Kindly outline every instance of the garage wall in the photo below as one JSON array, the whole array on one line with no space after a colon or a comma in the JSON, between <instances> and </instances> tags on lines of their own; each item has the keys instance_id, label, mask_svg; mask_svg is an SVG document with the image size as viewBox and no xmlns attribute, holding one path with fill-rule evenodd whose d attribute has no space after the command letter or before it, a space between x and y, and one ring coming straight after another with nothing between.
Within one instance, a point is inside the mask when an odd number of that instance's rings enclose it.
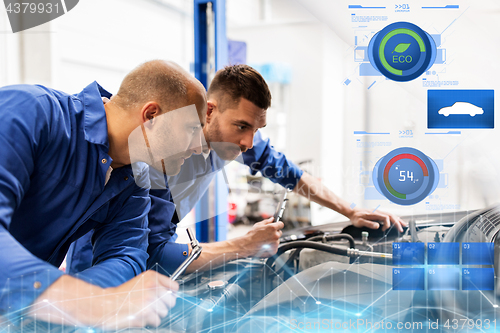
<instances>
[{"instance_id":1,"label":"garage wall","mask_svg":"<svg viewBox=\"0 0 500 333\"><path fill-rule=\"evenodd\" d=\"M10 75L2 75L2 84L21 83L45 84L69 92L77 92L95 79L108 90L115 92L125 74L140 63L153 59L168 59L176 62L188 70L193 57L192 1L146 0L85 0L78 3L77 7L58 19L27 31L15 34L1 34L0 39L0 48L8 51L0 52L0 73ZM1 28L8 28L6 13L2 12Z\"/></svg>"}]
</instances>

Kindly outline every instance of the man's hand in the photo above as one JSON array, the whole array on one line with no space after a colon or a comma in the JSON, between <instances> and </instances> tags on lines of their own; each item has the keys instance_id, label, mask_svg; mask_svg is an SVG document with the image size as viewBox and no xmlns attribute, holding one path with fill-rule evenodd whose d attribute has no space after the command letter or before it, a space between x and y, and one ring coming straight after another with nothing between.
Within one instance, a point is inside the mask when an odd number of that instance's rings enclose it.
<instances>
[{"instance_id":1,"label":"man's hand","mask_svg":"<svg viewBox=\"0 0 500 333\"><path fill-rule=\"evenodd\" d=\"M117 287L105 289L105 293L107 297L116 297L115 304L109 309L117 313L116 318L109 318L113 327L117 325L127 327L159 326L162 318L168 314L169 309L175 306L176 300L176 293L179 288L178 283L159 273L150 270L145 272L133 279Z\"/></svg>"},{"instance_id":2,"label":"man's hand","mask_svg":"<svg viewBox=\"0 0 500 333\"><path fill-rule=\"evenodd\" d=\"M283 222L273 223L274 218L272 216L271 218L255 223L251 230L246 235L236 239L235 242L241 249L240 253L247 257L258 257L265 258L276 254L279 244L279 240L282 234L281 230L284 226Z\"/></svg>"},{"instance_id":3,"label":"man's hand","mask_svg":"<svg viewBox=\"0 0 500 333\"><path fill-rule=\"evenodd\" d=\"M405 222L397 216L392 214L379 211L372 212L365 209L355 208L349 216L347 216L351 221L354 226L359 227L367 227L373 229L377 229L380 227L380 223L383 223L382 230L384 231L388 229L392 224L401 232L403 232L403 226L407 226L406 222Z\"/></svg>"},{"instance_id":4,"label":"man's hand","mask_svg":"<svg viewBox=\"0 0 500 333\"><path fill-rule=\"evenodd\" d=\"M67 275L62 276L38 297L33 304L29 315L34 316L38 319L56 323L83 326L96 326L106 329L122 329L130 327L158 326L171 308L175 305L176 293L178 289L178 284L167 277L154 271L147 271L137 276L133 279L117 287L104 289Z\"/></svg>"},{"instance_id":5,"label":"man's hand","mask_svg":"<svg viewBox=\"0 0 500 333\"><path fill-rule=\"evenodd\" d=\"M330 190L324 186L320 180L312 176L305 171L293 191L323 206L331 209L349 218L354 226L359 227L365 226L369 228L376 229L380 227L379 221L383 223L382 230L387 230L393 223L400 232L403 231L402 226L406 226L405 222L395 215L379 211L372 212L368 210L358 208L352 209L351 207L351 203L339 197Z\"/></svg>"},{"instance_id":6,"label":"man's hand","mask_svg":"<svg viewBox=\"0 0 500 333\"><path fill-rule=\"evenodd\" d=\"M284 224L281 222L274 223L272 217L255 224L249 232L243 236L228 240L210 243L204 243L200 245L204 248L199 258L191 263L185 272L189 273L198 270L208 270L219 266L229 261L249 257L270 257L276 253Z\"/></svg>"}]
</instances>

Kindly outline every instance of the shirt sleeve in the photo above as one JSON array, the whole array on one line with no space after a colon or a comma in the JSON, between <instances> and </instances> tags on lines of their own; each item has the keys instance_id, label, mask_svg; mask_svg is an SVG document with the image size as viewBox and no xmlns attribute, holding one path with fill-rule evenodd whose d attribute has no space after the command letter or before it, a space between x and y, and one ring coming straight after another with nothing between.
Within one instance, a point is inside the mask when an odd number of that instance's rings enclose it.
<instances>
[{"instance_id":1,"label":"shirt sleeve","mask_svg":"<svg viewBox=\"0 0 500 333\"><path fill-rule=\"evenodd\" d=\"M168 186L166 189L156 190L151 190L150 194L152 206L148 216L150 229L148 253L150 257L148 260L148 269L154 269L169 275L182 263L187 256L189 249L187 244L179 244L175 243L176 237L176 230L178 219Z\"/></svg>"},{"instance_id":2,"label":"shirt sleeve","mask_svg":"<svg viewBox=\"0 0 500 333\"><path fill-rule=\"evenodd\" d=\"M167 242L160 244L157 248L154 255L148 261L148 269L153 269L163 274L170 275L178 268L187 257L189 253L189 248L188 244L175 243L174 238L173 238Z\"/></svg>"},{"instance_id":3,"label":"shirt sleeve","mask_svg":"<svg viewBox=\"0 0 500 333\"><path fill-rule=\"evenodd\" d=\"M148 215L149 223L149 227L151 230L149 237L149 245L148 252L152 252L156 246L171 239L175 235L178 219L175 210L175 205L172 200L168 186L166 189L150 190L151 208Z\"/></svg>"},{"instance_id":4,"label":"shirt sleeve","mask_svg":"<svg viewBox=\"0 0 500 333\"><path fill-rule=\"evenodd\" d=\"M19 314L28 306L56 280L63 274L57 268L35 256L22 246L8 231L15 211L19 206L30 185L30 178L33 172L37 154L46 146L50 139L48 105L43 104L32 94L20 92L14 89L5 88L0 91L0 108L2 112L2 120L0 124L0 185L0 267L0 291L0 312L8 316Z\"/></svg>"},{"instance_id":5,"label":"shirt sleeve","mask_svg":"<svg viewBox=\"0 0 500 333\"><path fill-rule=\"evenodd\" d=\"M93 234L93 230L92 230L72 243L68 250L66 257L66 273L70 275L75 275L91 267L92 266L93 250L92 243L91 239Z\"/></svg>"},{"instance_id":6,"label":"shirt sleeve","mask_svg":"<svg viewBox=\"0 0 500 333\"><path fill-rule=\"evenodd\" d=\"M91 267L75 275L78 278L104 288L117 286L131 279L146 270L148 238L149 231L147 215L150 208L150 201L148 190L133 184L134 192L124 200L120 210L109 222L101 224L95 228L92 238L93 250L93 258Z\"/></svg>"},{"instance_id":7,"label":"shirt sleeve","mask_svg":"<svg viewBox=\"0 0 500 333\"><path fill-rule=\"evenodd\" d=\"M287 159L285 155L275 150L273 146L271 146L269 139L264 139L258 130L254 137L253 148L248 150L242 154L243 156L244 164L250 167L250 173L253 175L260 171L264 177L289 189L294 189L301 177L303 172L298 166L288 159Z\"/></svg>"}]
</instances>

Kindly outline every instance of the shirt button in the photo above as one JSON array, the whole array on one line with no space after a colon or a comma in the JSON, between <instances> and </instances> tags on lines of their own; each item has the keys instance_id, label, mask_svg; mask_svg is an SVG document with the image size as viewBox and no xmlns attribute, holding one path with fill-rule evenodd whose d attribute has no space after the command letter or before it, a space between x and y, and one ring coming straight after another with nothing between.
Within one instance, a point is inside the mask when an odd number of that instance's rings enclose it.
<instances>
[{"instance_id":1,"label":"shirt button","mask_svg":"<svg viewBox=\"0 0 500 333\"><path fill-rule=\"evenodd\" d=\"M107 163L107 159L104 158L101 160L102 164L106 164Z\"/></svg>"},{"instance_id":2,"label":"shirt button","mask_svg":"<svg viewBox=\"0 0 500 333\"><path fill-rule=\"evenodd\" d=\"M183 255L186 256L187 255L187 251L183 251Z\"/></svg>"},{"instance_id":3,"label":"shirt button","mask_svg":"<svg viewBox=\"0 0 500 333\"><path fill-rule=\"evenodd\" d=\"M125 176L124 179L126 181L130 178L127 176Z\"/></svg>"},{"instance_id":4,"label":"shirt button","mask_svg":"<svg viewBox=\"0 0 500 333\"><path fill-rule=\"evenodd\" d=\"M35 284L33 285L35 289L40 289L42 285L41 282L37 281L33 283Z\"/></svg>"}]
</instances>

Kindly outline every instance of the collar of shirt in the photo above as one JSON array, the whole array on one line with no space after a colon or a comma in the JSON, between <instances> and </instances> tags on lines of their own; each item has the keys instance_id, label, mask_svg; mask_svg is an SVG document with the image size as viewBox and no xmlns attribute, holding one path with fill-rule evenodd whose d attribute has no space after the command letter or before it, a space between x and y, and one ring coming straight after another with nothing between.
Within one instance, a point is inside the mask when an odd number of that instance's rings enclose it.
<instances>
[{"instance_id":1,"label":"collar of shirt","mask_svg":"<svg viewBox=\"0 0 500 333\"><path fill-rule=\"evenodd\" d=\"M96 81L85 87L79 94L75 95L83 102L85 110L84 117L84 125L85 139L89 142L105 146L108 151L109 148L108 133L107 129L106 112L102 101L102 97L111 98L111 94L100 86Z\"/></svg>"}]
</instances>

